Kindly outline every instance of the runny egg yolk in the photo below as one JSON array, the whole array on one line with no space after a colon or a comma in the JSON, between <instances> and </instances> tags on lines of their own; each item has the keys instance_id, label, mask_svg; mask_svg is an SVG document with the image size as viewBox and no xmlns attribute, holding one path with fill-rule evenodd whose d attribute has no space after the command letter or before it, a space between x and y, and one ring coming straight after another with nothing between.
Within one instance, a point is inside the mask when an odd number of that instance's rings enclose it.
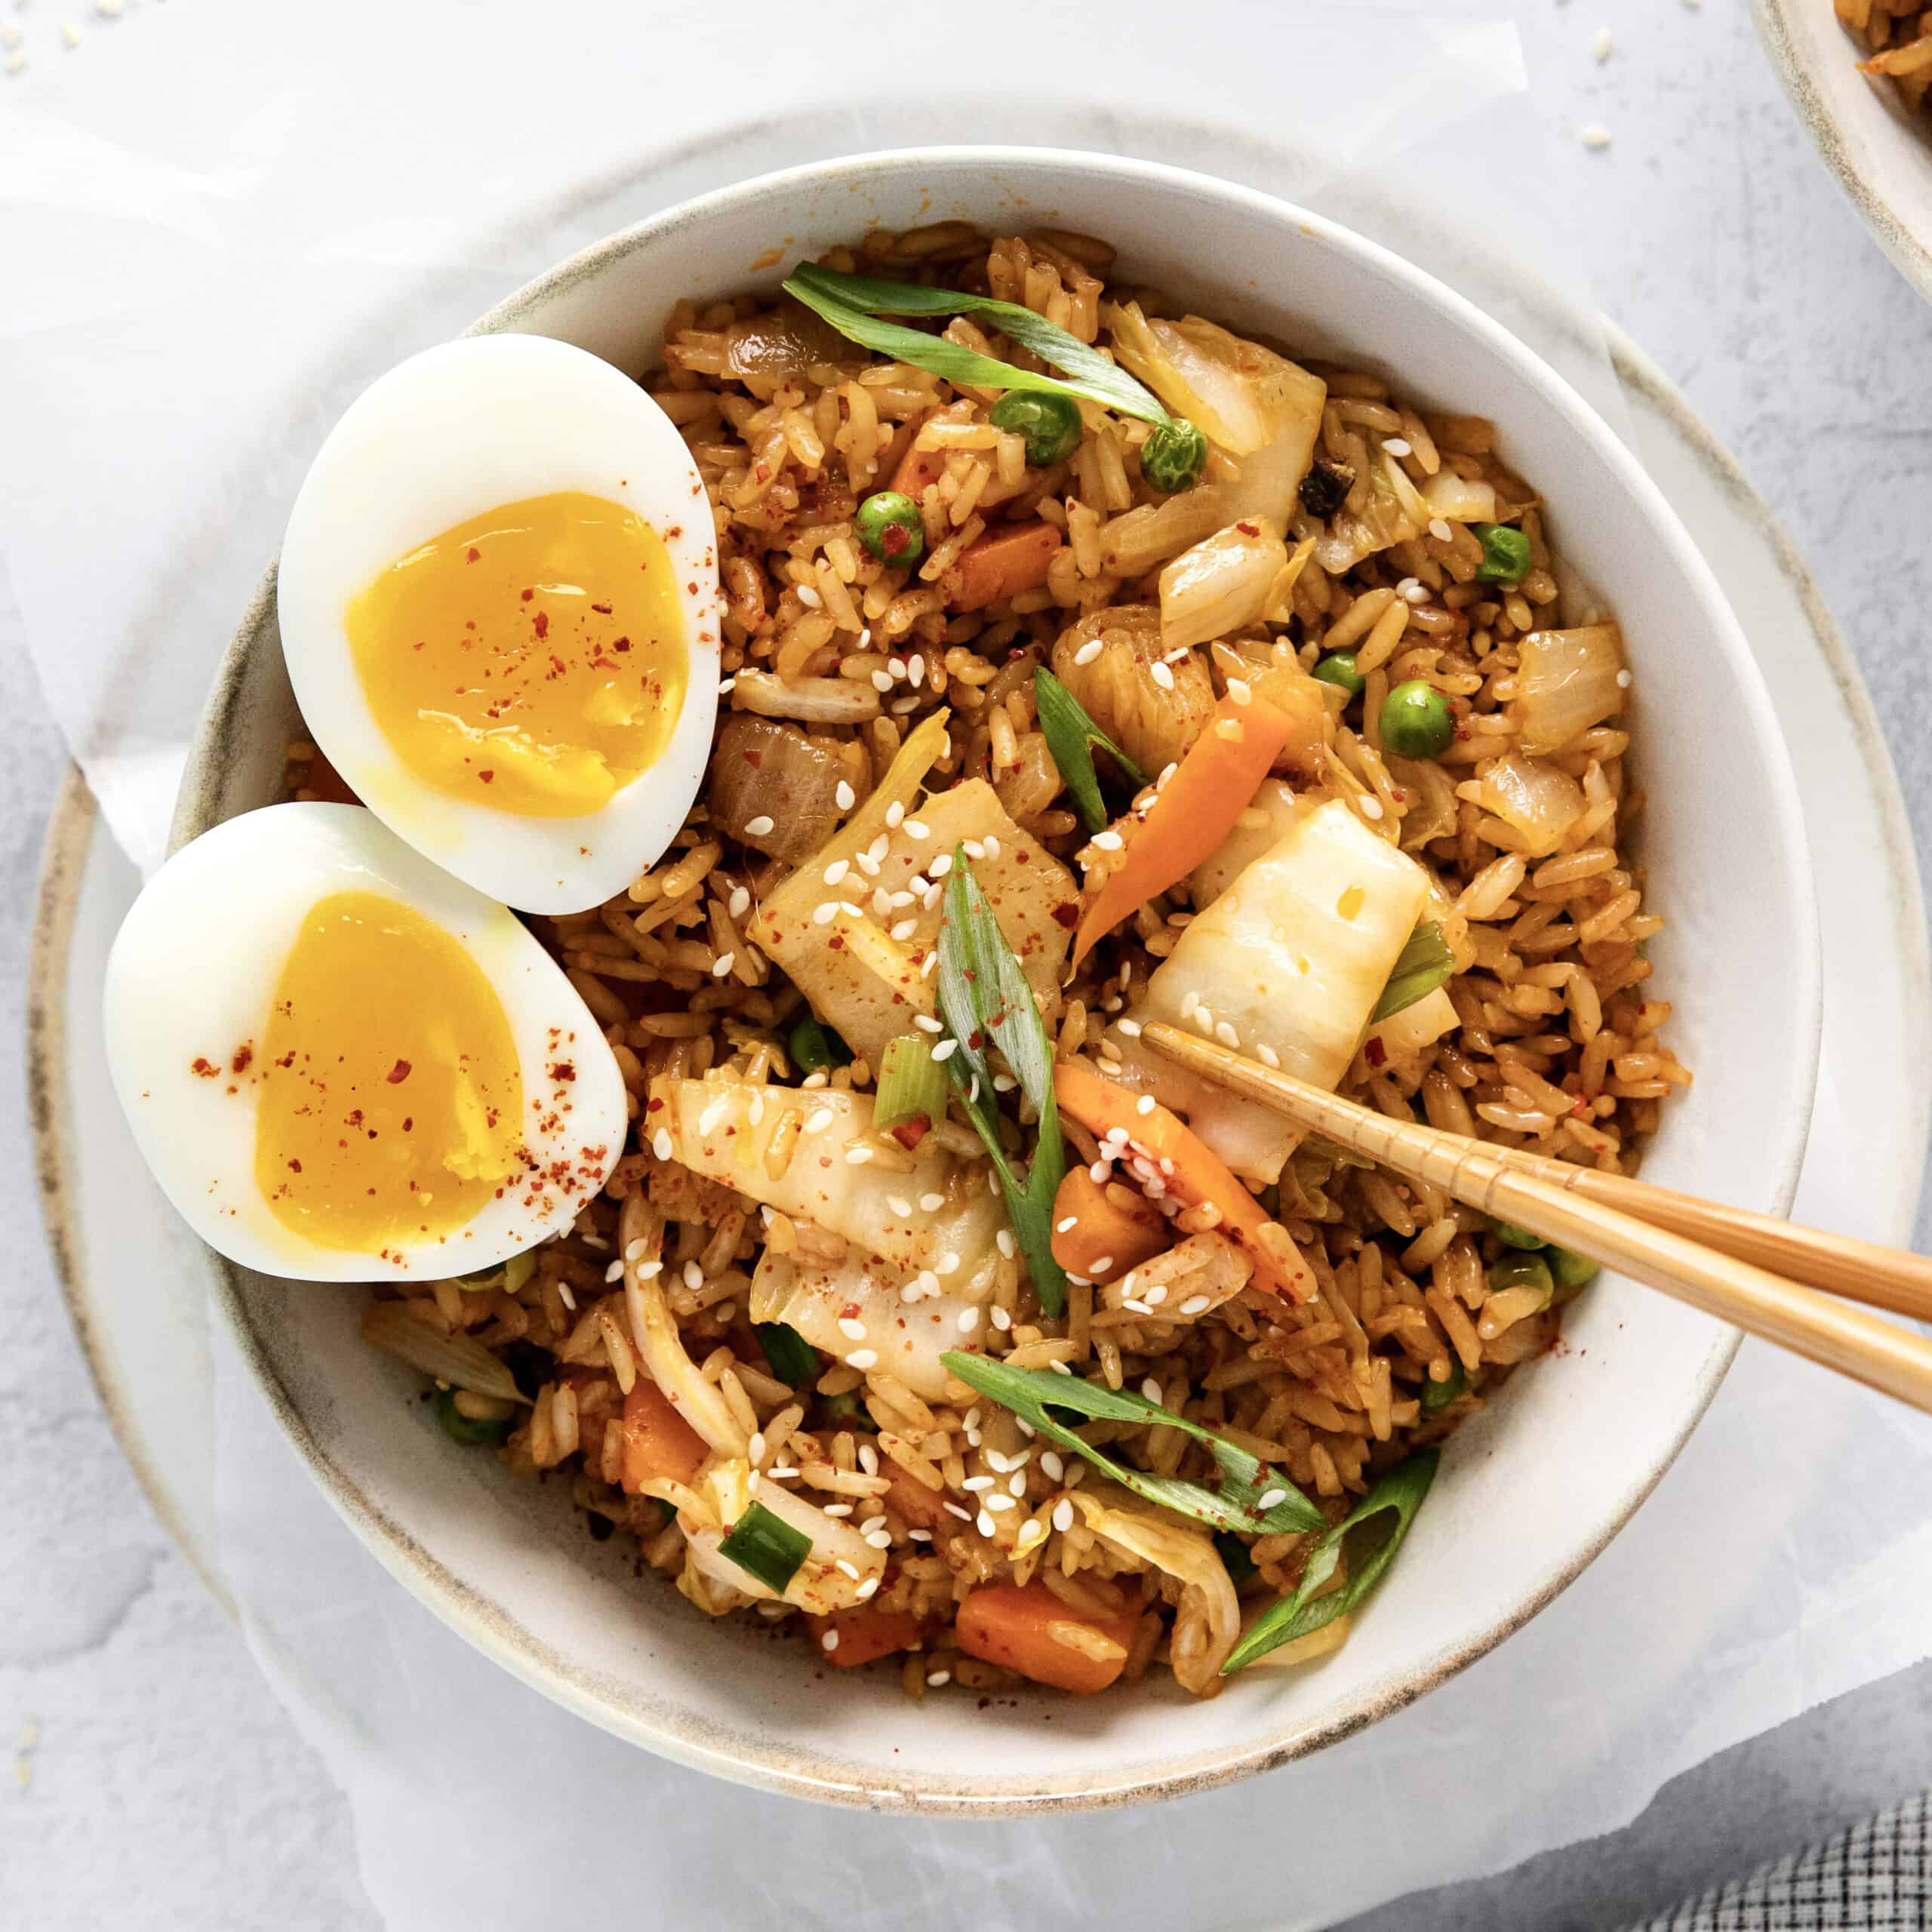
<instances>
[{"instance_id":1,"label":"runny egg yolk","mask_svg":"<svg viewBox=\"0 0 1932 1932\"><path fill-rule=\"evenodd\" d=\"M414 774L441 792L525 816L566 818L595 812L658 758L681 711L688 675L688 644L673 568L663 537L623 505L580 492L560 492L499 507L445 531L394 561L349 605L347 635L365 694L387 740Z\"/></svg>"},{"instance_id":2,"label":"runny egg yolk","mask_svg":"<svg viewBox=\"0 0 1932 1932\"><path fill-rule=\"evenodd\" d=\"M282 1225L323 1247L377 1254L446 1235L470 1221L518 1169L523 1098L519 1056L497 991L468 952L444 929L407 905L371 892L350 890L327 895L309 909L280 975L260 1052L254 1160L257 1186Z\"/></svg>"}]
</instances>

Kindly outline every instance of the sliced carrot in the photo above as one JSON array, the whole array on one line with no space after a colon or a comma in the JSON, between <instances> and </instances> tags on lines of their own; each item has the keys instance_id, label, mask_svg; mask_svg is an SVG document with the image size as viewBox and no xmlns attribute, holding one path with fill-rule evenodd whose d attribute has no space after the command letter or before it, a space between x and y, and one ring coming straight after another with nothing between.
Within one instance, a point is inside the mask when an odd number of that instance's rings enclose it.
<instances>
[{"instance_id":1,"label":"sliced carrot","mask_svg":"<svg viewBox=\"0 0 1932 1932\"><path fill-rule=\"evenodd\" d=\"M1286 1230L1272 1220L1235 1176L1178 1117L1158 1104L1144 1114L1132 1089L1103 1078L1075 1063L1062 1062L1054 1069L1054 1091L1059 1106L1100 1140L1117 1128L1128 1136L1130 1144L1161 1168L1168 1189L1188 1207L1211 1204L1220 1216L1217 1230L1238 1244L1253 1266L1258 1284L1289 1301L1305 1302L1315 1296L1318 1284Z\"/></svg>"},{"instance_id":2,"label":"sliced carrot","mask_svg":"<svg viewBox=\"0 0 1932 1932\"><path fill-rule=\"evenodd\" d=\"M1070 1168L1060 1185L1054 1202L1051 1250L1054 1258L1068 1272L1100 1281L1112 1281L1171 1245L1164 1217L1143 1197L1118 1183L1097 1183L1085 1166Z\"/></svg>"},{"instance_id":3,"label":"sliced carrot","mask_svg":"<svg viewBox=\"0 0 1932 1932\"><path fill-rule=\"evenodd\" d=\"M968 546L941 580L949 605L957 611L971 611L1044 584L1053 555L1061 547L1063 539L1058 528L1042 520L1000 530Z\"/></svg>"},{"instance_id":4,"label":"sliced carrot","mask_svg":"<svg viewBox=\"0 0 1932 1932\"><path fill-rule=\"evenodd\" d=\"M1217 848L1249 804L1275 759L1295 733L1294 721L1259 697L1241 704L1224 697L1211 721L1155 796L1144 819L1130 813L1113 826L1126 844L1121 861L1088 900L1076 934L1072 963L1076 967L1097 940L1153 897L1184 878Z\"/></svg>"},{"instance_id":5,"label":"sliced carrot","mask_svg":"<svg viewBox=\"0 0 1932 1932\"><path fill-rule=\"evenodd\" d=\"M918 503L925 488L938 481L944 472L946 457L943 450L924 450L909 446L897 465L888 486L891 490L905 494Z\"/></svg>"},{"instance_id":6,"label":"sliced carrot","mask_svg":"<svg viewBox=\"0 0 1932 1932\"><path fill-rule=\"evenodd\" d=\"M944 1491L931 1491L904 1470L894 1467L886 1472L890 1484L886 1499L909 1527L933 1530L958 1522L946 1509Z\"/></svg>"},{"instance_id":7,"label":"sliced carrot","mask_svg":"<svg viewBox=\"0 0 1932 1932\"><path fill-rule=\"evenodd\" d=\"M651 1380L640 1374L625 1398L622 1424L621 1485L628 1493L636 1494L647 1481L667 1478L688 1487L702 1469L709 1454L706 1443Z\"/></svg>"},{"instance_id":8,"label":"sliced carrot","mask_svg":"<svg viewBox=\"0 0 1932 1932\"><path fill-rule=\"evenodd\" d=\"M1012 1669L1036 1681L1076 1693L1091 1694L1106 1689L1118 1678L1131 1648L1140 1616L1137 1610L1103 1615L1078 1612L1041 1583L998 1584L974 1589L960 1603L955 1632L960 1649L968 1655Z\"/></svg>"},{"instance_id":9,"label":"sliced carrot","mask_svg":"<svg viewBox=\"0 0 1932 1932\"><path fill-rule=\"evenodd\" d=\"M816 1647L817 1660L843 1668L854 1668L891 1654L910 1649L922 1641L925 1623L910 1611L878 1609L863 1605L804 1619ZM837 1641L829 1650L823 1641L828 1634L836 1632Z\"/></svg>"}]
</instances>

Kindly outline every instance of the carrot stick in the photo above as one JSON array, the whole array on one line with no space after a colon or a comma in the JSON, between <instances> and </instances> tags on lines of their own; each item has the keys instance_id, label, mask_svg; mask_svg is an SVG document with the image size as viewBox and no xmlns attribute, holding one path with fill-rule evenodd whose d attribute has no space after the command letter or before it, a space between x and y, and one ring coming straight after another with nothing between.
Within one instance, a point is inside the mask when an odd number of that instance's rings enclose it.
<instances>
[{"instance_id":1,"label":"carrot stick","mask_svg":"<svg viewBox=\"0 0 1932 1932\"><path fill-rule=\"evenodd\" d=\"M1133 1090L1100 1078L1075 1063L1062 1062L1054 1069L1055 1096L1060 1106L1100 1140L1117 1128L1127 1134L1131 1145L1161 1168L1168 1189L1189 1208L1210 1205L1220 1215L1217 1230L1237 1244L1252 1263L1259 1285L1285 1300L1300 1303L1314 1297L1318 1284L1285 1229L1272 1220L1234 1174L1176 1115L1158 1105L1143 1114Z\"/></svg>"},{"instance_id":2,"label":"carrot stick","mask_svg":"<svg viewBox=\"0 0 1932 1932\"><path fill-rule=\"evenodd\" d=\"M1121 1183L1096 1183L1085 1167L1074 1167L1063 1177L1054 1201L1051 1249L1054 1258L1069 1273L1101 1282L1112 1280L1164 1250L1171 1244L1164 1217L1151 1204Z\"/></svg>"},{"instance_id":3,"label":"carrot stick","mask_svg":"<svg viewBox=\"0 0 1932 1932\"><path fill-rule=\"evenodd\" d=\"M984 537L968 547L941 580L950 607L960 612L974 611L1045 583L1051 558L1063 542L1061 534L1054 525L1038 520Z\"/></svg>"},{"instance_id":4,"label":"carrot stick","mask_svg":"<svg viewBox=\"0 0 1932 1932\"><path fill-rule=\"evenodd\" d=\"M912 1648L921 1641L924 1629L923 1620L909 1611L875 1609L863 1604L822 1616L808 1616L804 1620L814 1641L817 1660L843 1668L855 1668L891 1654ZM836 1641L828 1650L823 1640L829 1632L836 1632Z\"/></svg>"},{"instance_id":5,"label":"carrot stick","mask_svg":"<svg viewBox=\"0 0 1932 1932\"><path fill-rule=\"evenodd\" d=\"M1037 1681L1076 1693L1091 1694L1106 1689L1117 1680L1131 1648L1140 1613L1131 1610L1107 1615L1078 1613L1041 1583L992 1585L974 1589L960 1603L955 1630L959 1647L965 1654L1014 1670ZM1063 1639L1085 1637L1100 1654Z\"/></svg>"},{"instance_id":6,"label":"carrot stick","mask_svg":"<svg viewBox=\"0 0 1932 1932\"><path fill-rule=\"evenodd\" d=\"M629 1493L637 1494L644 1481L666 1478L689 1487L701 1470L709 1455L706 1444L648 1378L640 1374L625 1398L622 1425L621 1486Z\"/></svg>"},{"instance_id":7,"label":"carrot stick","mask_svg":"<svg viewBox=\"0 0 1932 1932\"><path fill-rule=\"evenodd\" d=\"M1103 880L1087 906L1076 935L1072 962L1075 967L1100 938L1152 898L1187 875L1221 844L1294 731L1293 721L1259 697L1243 704L1224 697L1211 722L1157 794L1143 819L1128 814L1114 828L1126 841L1121 861Z\"/></svg>"},{"instance_id":8,"label":"carrot stick","mask_svg":"<svg viewBox=\"0 0 1932 1932\"><path fill-rule=\"evenodd\" d=\"M885 1471L891 1484L886 1499L909 1527L934 1530L956 1521L946 1509L944 1491L931 1491L903 1470L895 1467Z\"/></svg>"}]
</instances>

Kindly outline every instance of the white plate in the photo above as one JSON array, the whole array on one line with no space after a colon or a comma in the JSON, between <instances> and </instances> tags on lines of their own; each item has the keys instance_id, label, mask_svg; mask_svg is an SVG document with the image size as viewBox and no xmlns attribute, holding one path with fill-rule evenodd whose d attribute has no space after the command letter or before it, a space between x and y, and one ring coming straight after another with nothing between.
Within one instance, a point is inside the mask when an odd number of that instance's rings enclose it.
<instances>
[{"instance_id":1,"label":"white plate","mask_svg":"<svg viewBox=\"0 0 1932 1932\"><path fill-rule=\"evenodd\" d=\"M1882 245L1922 293L1932 298L1932 112L1908 111L1893 82L1859 72L1863 51L1838 20L1831 0L1752 0L1754 17L1774 68L1830 171Z\"/></svg>"},{"instance_id":2,"label":"white plate","mask_svg":"<svg viewBox=\"0 0 1932 1932\"><path fill-rule=\"evenodd\" d=\"M1767 506L1660 372L1631 343L1614 341L1614 356L1633 413L1640 454L1712 566L1752 642L1785 732L1807 805L1825 942L1826 1013L1818 1116L1794 1212L1876 1240L1900 1242L1910 1235L1932 1100L1932 1005L1918 880L1897 781L1853 660L1806 568ZM28 1043L35 1140L47 1227L73 1321L119 1440L162 1519L220 1600L213 1492L213 1398L201 1267L142 1167L110 1093L97 1021L106 950L137 884L75 773L64 786L48 835L31 964ZM1868 1051L1874 1038L1892 1043L1884 1057Z\"/></svg>"}]
</instances>

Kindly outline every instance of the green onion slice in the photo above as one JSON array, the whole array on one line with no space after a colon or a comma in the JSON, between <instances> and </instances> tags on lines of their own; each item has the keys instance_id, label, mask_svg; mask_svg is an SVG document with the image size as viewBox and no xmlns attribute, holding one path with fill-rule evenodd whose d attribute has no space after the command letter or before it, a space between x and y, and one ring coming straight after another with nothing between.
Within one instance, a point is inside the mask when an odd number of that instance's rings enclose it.
<instances>
[{"instance_id":1,"label":"green onion slice","mask_svg":"<svg viewBox=\"0 0 1932 1932\"><path fill-rule=\"evenodd\" d=\"M792 1028L787 1042L788 1056L795 1071L802 1075L848 1064L854 1056L844 1039L809 1012Z\"/></svg>"},{"instance_id":2,"label":"green onion slice","mask_svg":"<svg viewBox=\"0 0 1932 1932\"><path fill-rule=\"evenodd\" d=\"M781 1322L759 1322L752 1324L754 1333L776 1377L795 1389L816 1376L820 1363L816 1350L789 1324Z\"/></svg>"},{"instance_id":3,"label":"green onion slice","mask_svg":"<svg viewBox=\"0 0 1932 1932\"><path fill-rule=\"evenodd\" d=\"M945 1063L954 1088L986 1149L1001 1183L1013 1229L1043 1309L1057 1316L1065 1306L1066 1277L1051 1253L1052 1204L1067 1166L1052 1083L1052 1050L1030 986L988 904L961 845L955 847L940 934L937 996L940 1013L957 1045ZM1001 1141L988 1048L998 1044L1038 1115L1037 1138L1025 1183L1015 1177Z\"/></svg>"},{"instance_id":4,"label":"green onion slice","mask_svg":"<svg viewBox=\"0 0 1932 1932\"><path fill-rule=\"evenodd\" d=\"M881 1131L915 1118L934 1122L944 1117L950 1084L943 1064L932 1059L933 1041L922 1035L897 1037L886 1045L881 1059L875 1098L873 1125Z\"/></svg>"},{"instance_id":5,"label":"green onion slice","mask_svg":"<svg viewBox=\"0 0 1932 1932\"><path fill-rule=\"evenodd\" d=\"M1050 752L1091 833L1103 830L1109 820L1099 787L1091 749L1097 744L1109 755L1137 789L1149 783L1145 774L1124 750L1104 734L1060 679L1043 666L1034 674L1037 715Z\"/></svg>"},{"instance_id":6,"label":"green onion slice","mask_svg":"<svg viewBox=\"0 0 1932 1932\"><path fill-rule=\"evenodd\" d=\"M1445 983L1454 974L1454 960L1436 921L1419 924L1401 950L1371 1017L1371 1024L1386 1020L1414 1004Z\"/></svg>"},{"instance_id":7,"label":"green onion slice","mask_svg":"<svg viewBox=\"0 0 1932 1932\"><path fill-rule=\"evenodd\" d=\"M778 1595L783 1592L812 1547L811 1538L756 1502L752 1502L719 1545L720 1552Z\"/></svg>"},{"instance_id":8,"label":"green onion slice","mask_svg":"<svg viewBox=\"0 0 1932 1932\"><path fill-rule=\"evenodd\" d=\"M1278 1647L1308 1635L1356 1606L1370 1592L1390 1563L1434 1480L1440 1453L1432 1448L1413 1455L1383 1475L1351 1513L1326 1533L1315 1546L1295 1591L1264 1611L1236 1644L1221 1669L1226 1676ZM1348 1579L1340 1586L1318 1598L1314 1594L1334 1575L1345 1540L1358 1528L1386 1515L1393 1519L1380 1527L1381 1540L1352 1558Z\"/></svg>"},{"instance_id":9,"label":"green onion slice","mask_svg":"<svg viewBox=\"0 0 1932 1932\"><path fill-rule=\"evenodd\" d=\"M1030 390L1084 398L1126 415L1158 424L1169 420L1168 414L1150 390L1097 350L1027 309L984 296L842 273L804 263L783 284L785 291L811 309L848 339L965 386ZM950 315L961 313L989 317L1010 339L1064 374L1066 380L1020 369L959 346L936 336L878 318L892 315Z\"/></svg>"},{"instance_id":10,"label":"green onion slice","mask_svg":"<svg viewBox=\"0 0 1932 1932\"><path fill-rule=\"evenodd\" d=\"M1037 1432L1076 1454L1109 1477L1150 1501L1219 1531L1238 1531L1251 1535L1304 1534L1322 1527L1325 1520L1317 1507L1277 1472L1211 1429L1137 1393L1049 1371L1019 1369L976 1354L950 1352L941 1358L949 1373L1029 1423ZM1088 1444L1063 1417L1069 1414L1081 1418L1161 1425L1177 1429L1207 1446L1221 1476L1215 1487L1140 1470Z\"/></svg>"}]
</instances>

